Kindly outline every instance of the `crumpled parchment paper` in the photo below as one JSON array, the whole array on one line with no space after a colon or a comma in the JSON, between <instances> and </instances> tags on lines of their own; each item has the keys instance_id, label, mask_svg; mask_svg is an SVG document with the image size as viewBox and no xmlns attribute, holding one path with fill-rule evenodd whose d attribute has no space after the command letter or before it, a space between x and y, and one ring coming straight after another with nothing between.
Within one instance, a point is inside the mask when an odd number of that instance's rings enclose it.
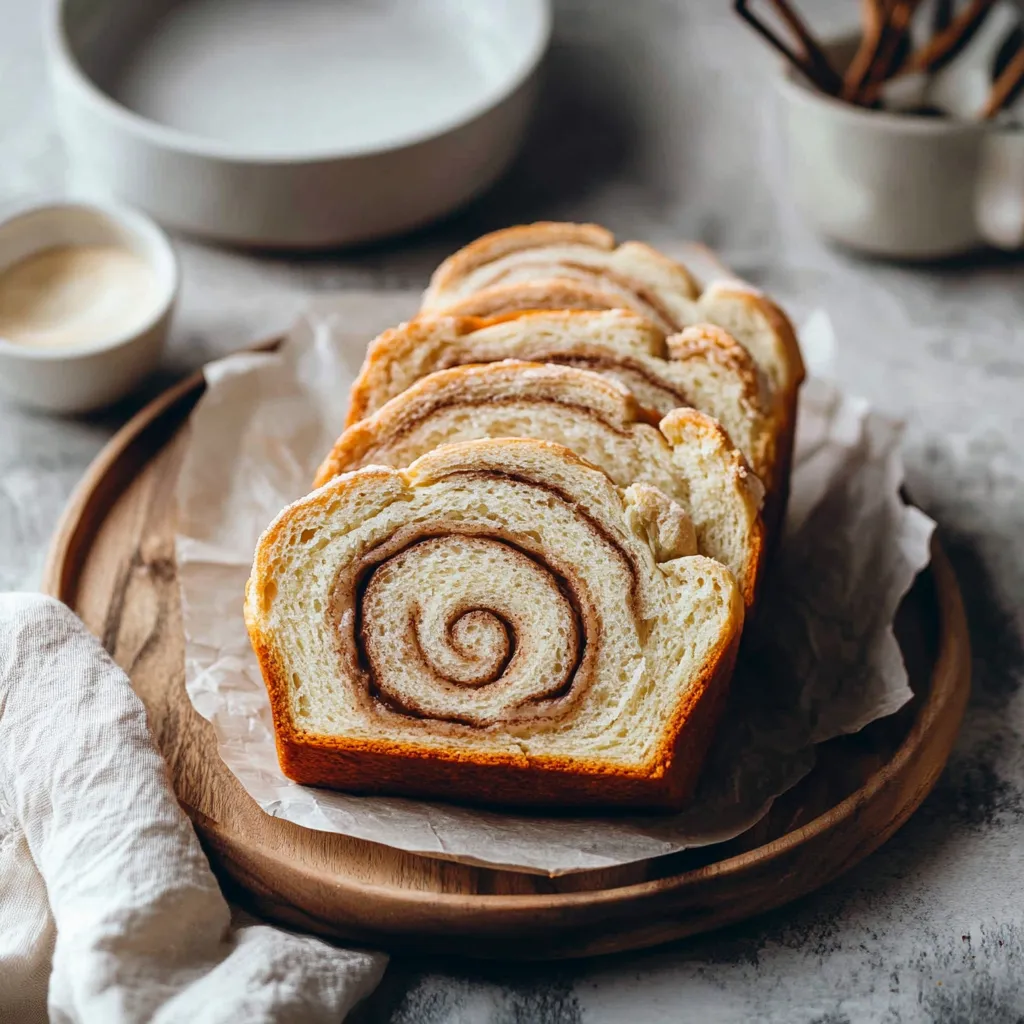
<instances>
[{"instance_id":1,"label":"crumpled parchment paper","mask_svg":"<svg viewBox=\"0 0 1024 1024\"><path fill-rule=\"evenodd\" d=\"M185 626L187 690L196 709L214 725L222 758L265 812L313 829L337 832L424 855L553 875L626 863L730 839L757 823L777 796L794 785L814 766L814 744L861 727L900 708L912 695L891 623L899 602L928 560L933 521L901 500L900 427L872 413L863 400L847 397L821 377L809 379L802 392L789 514L785 535L763 589L758 613L748 625L740 667L694 803L673 816L564 817L506 813L401 798L365 797L301 786L285 778L277 764L269 702L242 618L243 592L257 538L282 507L307 492L318 464L342 428L351 381L359 369L367 343L377 332L415 313L418 296L410 293L350 293L312 307L276 354L236 354L206 367L208 389L192 415L190 443L179 481L177 557ZM832 325L820 311L809 322L802 338L812 369L827 364Z\"/></svg>"}]
</instances>

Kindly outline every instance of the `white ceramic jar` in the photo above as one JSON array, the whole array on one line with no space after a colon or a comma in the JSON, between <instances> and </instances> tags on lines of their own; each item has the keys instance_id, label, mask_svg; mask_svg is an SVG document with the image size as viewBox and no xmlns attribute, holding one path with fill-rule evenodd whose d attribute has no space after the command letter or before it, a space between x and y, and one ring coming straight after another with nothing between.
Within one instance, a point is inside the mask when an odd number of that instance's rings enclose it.
<instances>
[{"instance_id":1,"label":"white ceramic jar","mask_svg":"<svg viewBox=\"0 0 1024 1024\"><path fill-rule=\"evenodd\" d=\"M902 259L934 259L962 254L986 244L1015 249L1024 242L1024 132L979 122L869 110L839 101L815 89L789 68L779 76L782 124L787 147L790 193L806 220L825 236L867 254ZM832 50L841 54L851 46L842 42Z\"/></svg>"}]
</instances>

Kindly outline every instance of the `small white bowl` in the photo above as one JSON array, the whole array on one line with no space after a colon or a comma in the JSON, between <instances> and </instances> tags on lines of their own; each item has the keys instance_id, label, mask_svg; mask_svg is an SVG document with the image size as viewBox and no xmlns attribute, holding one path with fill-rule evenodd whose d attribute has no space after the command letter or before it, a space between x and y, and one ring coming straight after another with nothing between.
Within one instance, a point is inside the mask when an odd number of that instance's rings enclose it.
<instances>
[{"instance_id":1,"label":"small white bowl","mask_svg":"<svg viewBox=\"0 0 1024 1024\"><path fill-rule=\"evenodd\" d=\"M179 286L177 259L165 234L145 216L130 210L105 204L59 202L26 207L0 220L0 271L42 250L65 245L116 245L142 258L153 271L156 287L152 313L142 325L125 333L89 343L57 348L37 348L0 339L0 392L20 404L62 414L87 412L109 405L134 389L159 364Z\"/></svg>"},{"instance_id":2,"label":"small white bowl","mask_svg":"<svg viewBox=\"0 0 1024 1024\"><path fill-rule=\"evenodd\" d=\"M48 0L46 44L58 117L72 161L76 191L117 197L169 226L207 238L256 247L310 249L357 243L404 232L444 215L482 191L498 177L517 150L534 101L535 71L550 38L550 0Z\"/></svg>"}]
</instances>

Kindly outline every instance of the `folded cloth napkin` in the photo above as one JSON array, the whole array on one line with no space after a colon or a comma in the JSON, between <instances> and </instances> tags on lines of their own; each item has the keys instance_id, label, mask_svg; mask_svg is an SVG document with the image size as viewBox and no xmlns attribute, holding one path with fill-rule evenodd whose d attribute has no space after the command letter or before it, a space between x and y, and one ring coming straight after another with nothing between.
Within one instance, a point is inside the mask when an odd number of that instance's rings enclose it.
<instances>
[{"instance_id":1,"label":"folded cloth napkin","mask_svg":"<svg viewBox=\"0 0 1024 1024\"><path fill-rule=\"evenodd\" d=\"M187 818L177 804L162 761L149 736L144 708L125 676L77 618L61 603L38 595L0 595L0 1022L102 1022L108 1024L135 1022L338 1022L378 984L388 959L382 954L336 948L325 942L264 925L235 923Z\"/></svg>"}]
</instances>

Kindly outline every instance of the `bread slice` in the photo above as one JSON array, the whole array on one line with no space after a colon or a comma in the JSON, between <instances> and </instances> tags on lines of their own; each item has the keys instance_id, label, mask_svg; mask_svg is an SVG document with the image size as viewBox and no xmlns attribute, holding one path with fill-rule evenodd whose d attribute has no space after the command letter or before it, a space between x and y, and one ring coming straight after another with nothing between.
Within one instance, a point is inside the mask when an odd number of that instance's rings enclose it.
<instances>
[{"instance_id":1,"label":"bread slice","mask_svg":"<svg viewBox=\"0 0 1024 1024\"><path fill-rule=\"evenodd\" d=\"M435 272L423 299L422 309L433 314L495 316L518 311L556 308L588 310L626 308L648 317L669 335L701 323L723 328L749 352L767 382L770 396L769 411L780 481L788 481L795 435L797 396L805 371L795 332L785 314L761 292L735 279L713 281L703 291L687 268L642 242L615 243L614 235L598 225L544 222L501 230L480 238L444 261ZM770 524L784 513L785 488L774 488L778 507L765 510Z\"/></svg>"},{"instance_id":2,"label":"bread slice","mask_svg":"<svg viewBox=\"0 0 1024 1024\"><path fill-rule=\"evenodd\" d=\"M245 618L270 696L281 768L292 780L360 793L384 793L519 806L678 808L691 793L725 696L742 627L743 603L733 576L721 563L692 553L692 534L680 509L653 487L637 484L623 491L565 447L530 439L488 439L443 446L401 470L373 466L341 475L281 512L259 541L246 593Z\"/></svg>"},{"instance_id":3,"label":"bread slice","mask_svg":"<svg viewBox=\"0 0 1024 1024\"><path fill-rule=\"evenodd\" d=\"M669 334L703 322L724 328L747 348L770 382L773 392L784 396L794 392L804 377L802 357L790 322L777 306L754 288L736 280L713 281L704 292L687 268L644 243L631 241L616 245L614 235L598 225L543 222L500 230L476 240L444 261L434 273L422 302L423 311L453 315L492 316L517 309L575 308L588 309L624 307L643 314Z\"/></svg>"},{"instance_id":4,"label":"bread slice","mask_svg":"<svg viewBox=\"0 0 1024 1024\"><path fill-rule=\"evenodd\" d=\"M319 487L337 475L369 465L403 467L442 444L491 437L529 437L563 444L603 471L621 488L637 482L655 486L679 505L693 523L697 551L725 564L736 578L748 606L753 602L763 551L763 525L759 515L762 487L716 421L693 409L679 408L661 418L641 408L631 393L615 381L585 370L559 365L506 361L444 370L426 376L344 432L320 468L313 486Z\"/></svg>"},{"instance_id":5,"label":"bread slice","mask_svg":"<svg viewBox=\"0 0 1024 1024\"><path fill-rule=\"evenodd\" d=\"M718 421L765 486L769 502L777 480L774 439L757 377L748 355L729 336L714 328L695 328L671 340L675 358L669 358L669 346L662 332L645 318L624 310L592 312L553 311L521 314L490 320L475 318L420 318L383 333L369 345L364 365L352 389L347 425L357 422L427 374L455 366L511 359L569 365L602 373L628 388L642 406L664 415L679 407L693 407Z\"/></svg>"}]
</instances>

